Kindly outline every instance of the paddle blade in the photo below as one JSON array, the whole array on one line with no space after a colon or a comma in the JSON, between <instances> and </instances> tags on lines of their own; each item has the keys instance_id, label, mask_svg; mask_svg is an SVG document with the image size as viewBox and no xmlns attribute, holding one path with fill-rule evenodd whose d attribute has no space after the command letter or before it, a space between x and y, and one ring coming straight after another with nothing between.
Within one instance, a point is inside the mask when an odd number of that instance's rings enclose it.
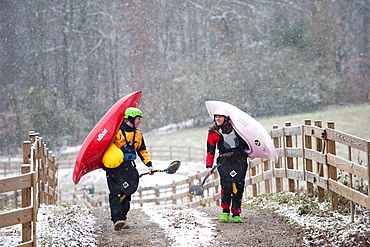
<instances>
[{"instance_id":1,"label":"paddle blade","mask_svg":"<svg viewBox=\"0 0 370 247\"><path fill-rule=\"evenodd\" d=\"M168 174L172 174L176 173L176 172L179 168L181 164L181 161L173 161L166 170L167 175Z\"/></svg>"},{"instance_id":2,"label":"paddle blade","mask_svg":"<svg viewBox=\"0 0 370 247\"><path fill-rule=\"evenodd\" d=\"M196 186L191 186L193 187L189 188L189 192L187 192L191 195L194 195L199 196L203 194L204 190L203 186L201 185L194 185Z\"/></svg>"}]
</instances>

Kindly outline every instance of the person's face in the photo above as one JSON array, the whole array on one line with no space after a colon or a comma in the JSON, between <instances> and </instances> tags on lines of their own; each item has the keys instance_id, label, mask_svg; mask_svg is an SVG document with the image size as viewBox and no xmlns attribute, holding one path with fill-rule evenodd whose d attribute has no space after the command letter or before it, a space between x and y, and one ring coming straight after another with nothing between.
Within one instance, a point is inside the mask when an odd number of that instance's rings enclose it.
<instances>
[{"instance_id":1,"label":"person's face","mask_svg":"<svg viewBox=\"0 0 370 247\"><path fill-rule=\"evenodd\" d=\"M140 116L136 117L135 116L134 123L134 127L137 128L138 128L140 124L142 121L142 117L138 117Z\"/></svg>"},{"instance_id":2,"label":"person's face","mask_svg":"<svg viewBox=\"0 0 370 247\"><path fill-rule=\"evenodd\" d=\"M215 121L218 126L220 126L224 124L225 120L225 116L217 115L215 115Z\"/></svg>"}]
</instances>

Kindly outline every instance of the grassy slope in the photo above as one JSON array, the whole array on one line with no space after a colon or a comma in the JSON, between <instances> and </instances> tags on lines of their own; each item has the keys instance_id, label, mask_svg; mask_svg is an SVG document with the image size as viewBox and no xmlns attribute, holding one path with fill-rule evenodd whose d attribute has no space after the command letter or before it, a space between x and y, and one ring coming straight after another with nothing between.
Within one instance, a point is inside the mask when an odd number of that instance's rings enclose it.
<instances>
[{"instance_id":1,"label":"grassy slope","mask_svg":"<svg viewBox=\"0 0 370 247\"><path fill-rule=\"evenodd\" d=\"M370 133L369 129L370 123L370 105L349 106L336 108L329 108L319 112L314 112L285 116L257 119L265 128L266 130L270 130L273 125L278 125L278 128L284 126L287 121L291 122L292 126L304 124L305 119L311 119L312 123L316 120L321 120L325 128L327 121L334 121L335 125L335 129L366 139L370 140ZM185 130L165 135L157 136L151 136L145 137L147 146L152 145L161 145L165 146L174 145L199 147L204 148L205 146L208 126L203 128L198 128ZM210 126L212 122L210 118Z\"/></svg>"}]
</instances>

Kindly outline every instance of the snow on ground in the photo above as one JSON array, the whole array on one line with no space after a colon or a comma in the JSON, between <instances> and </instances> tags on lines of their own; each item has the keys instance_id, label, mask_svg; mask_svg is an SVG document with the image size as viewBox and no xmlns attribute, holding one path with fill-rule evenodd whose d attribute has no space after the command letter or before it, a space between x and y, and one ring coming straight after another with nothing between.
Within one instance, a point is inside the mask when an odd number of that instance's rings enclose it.
<instances>
[{"instance_id":1,"label":"snow on ground","mask_svg":"<svg viewBox=\"0 0 370 247\"><path fill-rule=\"evenodd\" d=\"M351 223L349 214L341 214L336 211L331 211L327 203L318 203L314 201L297 200L293 194L285 193L286 194L276 193L269 198L263 196L246 200L244 204L250 206L254 205L259 209L267 209L287 218L289 222L296 224L305 229L305 241L308 246L343 246L343 243L351 243L351 246L370 246L370 211L357 206L356 211L355 223ZM37 243L41 246L97 246L94 233L95 218L88 209L63 203L55 206L42 206L39 211L37 226ZM149 216L151 220L159 225L173 242L173 246L217 246L217 243L211 243L210 239L214 239L215 231L215 226L211 224L211 219L201 212L196 210L174 205L160 206L147 206L142 209ZM204 167L203 162L183 162L176 174L168 174L161 172L144 176L139 180L142 187L167 184L184 179L198 171L203 171ZM83 177L77 187L84 187L95 186L99 190L108 192L105 179L105 172L100 169L89 173ZM0 229L0 246L13 246L20 243L21 224ZM72 183L72 169L62 169L58 172L60 191L65 192L72 192L76 186ZM166 169L171 161L153 161L154 169ZM140 174L147 171L146 167L138 162L137 167Z\"/></svg>"},{"instance_id":2,"label":"snow on ground","mask_svg":"<svg viewBox=\"0 0 370 247\"><path fill-rule=\"evenodd\" d=\"M214 239L215 232L215 225L211 223L211 219L204 213L190 208L173 205L168 205L166 206L146 206L142 208L152 221L158 224L164 230L167 235L173 242L172 246L186 246L190 247L203 246L217 246L217 244L211 241Z\"/></svg>"},{"instance_id":3,"label":"snow on ground","mask_svg":"<svg viewBox=\"0 0 370 247\"><path fill-rule=\"evenodd\" d=\"M278 215L286 217L290 223L296 224L305 229L304 239L307 246L370 246L370 229L369 210L357 206L355 223L350 223L350 216L346 214L341 214L336 211L330 211L327 203L318 203L313 199L309 201L305 198L292 193L276 193L278 194L250 199L244 201L244 206L260 209L269 209ZM42 205L38 213L37 232L37 243L41 246L97 246L94 233L95 219L88 209L68 204L62 204L54 206L48 206ZM173 242L173 246L217 246L217 243L211 242L215 234L215 227L207 215L195 209L190 209L184 206L170 205L162 206L146 206L142 209L150 218L154 222L158 224ZM9 247L20 243L21 224L0 229L0 246Z\"/></svg>"},{"instance_id":4,"label":"snow on ground","mask_svg":"<svg viewBox=\"0 0 370 247\"><path fill-rule=\"evenodd\" d=\"M256 208L270 210L281 216L285 217L289 223L296 224L305 230L305 236L304 241L307 246L370 246L370 211L363 207L357 205L355 210L356 212L354 223L351 223L351 217L350 213L345 211L342 214L335 210L331 210L329 202L318 203L316 198L309 198L304 194L300 195L296 193L284 192L286 193L278 193L268 196L263 196L246 200L244 203ZM347 209L345 206L341 208Z\"/></svg>"},{"instance_id":5,"label":"snow on ground","mask_svg":"<svg viewBox=\"0 0 370 247\"><path fill-rule=\"evenodd\" d=\"M55 206L47 206L43 205L40 209L38 214L37 231L37 246L97 246L96 236L94 232L95 221L94 217L88 209L73 205L67 204L63 204ZM152 221L159 225L173 242L172 246L211 246L211 240L215 234L215 226L211 223L211 219L201 212L196 210L174 205L169 205L165 206L147 206L142 208ZM20 244L21 228L21 224L0 229L0 246L9 247Z\"/></svg>"},{"instance_id":6,"label":"snow on ground","mask_svg":"<svg viewBox=\"0 0 370 247\"><path fill-rule=\"evenodd\" d=\"M49 206L43 205L39 208L37 226L37 246L90 246L92 247L97 246L97 241L95 240L94 227L95 220L88 209L68 204L62 204L56 205ZM0 246L11 247L21 243L21 224L16 225L4 228L0 228Z\"/></svg>"}]
</instances>

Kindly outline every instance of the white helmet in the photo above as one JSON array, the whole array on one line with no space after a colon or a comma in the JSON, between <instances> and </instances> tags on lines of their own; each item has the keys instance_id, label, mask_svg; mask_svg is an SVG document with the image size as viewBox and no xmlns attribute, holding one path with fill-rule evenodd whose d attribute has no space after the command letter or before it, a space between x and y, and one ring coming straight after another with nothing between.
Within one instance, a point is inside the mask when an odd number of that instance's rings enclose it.
<instances>
[{"instance_id":1,"label":"white helmet","mask_svg":"<svg viewBox=\"0 0 370 247\"><path fill-rule=\"evenodd\" d=\"M216 110L213 114L214 116L218 115L228 117L230 116L229 112L226 108L222 107L221 107L217 109Z\"/></svg>"}]
</instances>

